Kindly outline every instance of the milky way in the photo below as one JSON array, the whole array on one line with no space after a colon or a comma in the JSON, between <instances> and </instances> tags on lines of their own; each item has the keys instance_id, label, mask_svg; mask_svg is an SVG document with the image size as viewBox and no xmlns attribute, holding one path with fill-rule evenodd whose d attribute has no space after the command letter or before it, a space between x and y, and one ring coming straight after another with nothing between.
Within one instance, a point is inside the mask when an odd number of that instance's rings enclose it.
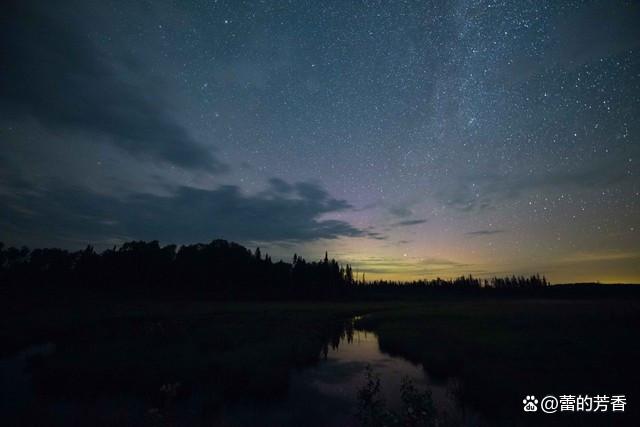
<instances>
[{"instance_id":1,"label":"milky way","mask_svg":"<svg viewBox=\"0 0 640 427\"><path fill-rule=\"evenodd\" d=\"M181 243L226 238L288 258L295 252L313 258L328 252L371 278L401 279L541 272L554 281L640 282L640 142L640 5L630 1L391 1L226 1L168 2L66 1L54 6L30 1L9 2L0 18L0 197L3 206L1 239L10 244L78 248L90 243L103 248L132 238Z\"/></svg>"}]
</instances>

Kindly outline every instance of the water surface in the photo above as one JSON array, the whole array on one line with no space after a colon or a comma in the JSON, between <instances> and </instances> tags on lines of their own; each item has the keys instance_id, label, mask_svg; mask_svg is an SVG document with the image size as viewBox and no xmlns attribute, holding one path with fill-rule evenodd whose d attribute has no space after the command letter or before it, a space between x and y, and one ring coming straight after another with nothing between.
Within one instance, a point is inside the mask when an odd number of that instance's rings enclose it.
<instances>
[{"instance_id":1,"label":"water surface","mask_svg":"<svg viewBox=\"0 0 640 427\"><path fill-rule=\"evenodd\" d=\"M35 356L45 357L56 349L54 345L35 346L0 362L3 379L3 413L19 417L19 411L37 406L47 419L64 426L82 414L84 420L108 420L135 425L211 425L236 426L357 426L357 392L365 383L365 369L368 364L381 379L383 397L389 409L396 410L400 408L400 385L403 377L408 377L418 388L430 390L438 413L455 413L458 409L453 396L454 380L438 383L432 380L423 368L402 358L381 352L376 334L355 328L353 321L346 323L341 333L330 340L320 352L316 363L311 366L290 369L288 387L285 395L274 395L273 399L251 399L227 401L221 405L212 405L206 386L196 387L185 397L178 399L168 398L165 405L157 405L158 402L135 395L104 396L89 402L67 399L40 401L32 390L28 360Z\"/></svg>"}]
</instances>

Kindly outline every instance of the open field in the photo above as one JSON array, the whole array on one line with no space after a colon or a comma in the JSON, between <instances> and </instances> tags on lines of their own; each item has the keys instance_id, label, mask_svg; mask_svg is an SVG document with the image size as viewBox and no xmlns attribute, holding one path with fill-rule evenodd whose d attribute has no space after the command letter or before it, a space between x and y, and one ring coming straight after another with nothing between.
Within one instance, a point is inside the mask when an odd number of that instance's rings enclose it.
<instances>
[{"instance_id":1,"label":"open field","mask_svg":"<svg viewBox=\"0 0 640 427\"><path fill-rule=\"evenodd\" d=\"M201 301L109 302L99 298L23 305L13 302L4 308L1 335L3 360L10 360L19 349L51 342L56 350L28 356L26 363L33 396L14 394L10 418L17 424L64 424L71 412L80 426L88 423L110 425L181 425L180 400L190 400L198 419L203 425L213 425L230 402L275 402L287 395L291 372L321 363L321 355L344 334L344 321L356 315L369 314L356 321L356 327L376 333L382 351L422 365L434 381L457 380L456 397L481 425L608 425L633 424L638 388L640 349L636 334L640 325L640 302L636 300L445 300L437 302L286 303L217 303ZM565 414L530 416L521 410L524 395L543 396L547 394L626 394L628 402L626 414L585 414L572 418ZM67 409L52 418L52 407L41 402L66 402ZM3 397L13 386L8 378L3 378ZM96 409L98 403L117 410Z\"/></svg>"}]
</instances>

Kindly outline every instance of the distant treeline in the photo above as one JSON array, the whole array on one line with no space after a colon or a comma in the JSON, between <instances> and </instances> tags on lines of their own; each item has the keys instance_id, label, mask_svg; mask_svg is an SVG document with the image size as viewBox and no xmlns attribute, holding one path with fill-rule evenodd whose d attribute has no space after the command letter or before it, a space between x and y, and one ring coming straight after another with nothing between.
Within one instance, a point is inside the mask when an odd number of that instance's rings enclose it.
<instances>
[{"instance_id":1,"label":"distant treeline","mask_svg":"<svg viewBox=\"0 0 640 427\"><path fill-rule=\"evenodd\" d=\"M215 240L208 244L176 245L161 246L158 241L132 241L99 253L90 246L83 250L71 252L63 249L49 249L7 248L0 242L0 282L4 287L16 289L36 289L46 287L62 289L69 287L114 291L157 292L161 291L184 292L201 291L218 295L223 298L244 296L306 298L346 296L358 291L371 292L394 290L444 289L466 291L485 289L536 289L548 286L546 278L538 276L479 279L471 276L448 280L438 279L407 282L370 281L355 280L351 265L342 266L326 254L323 260L310 262L295 254L291 263L280 261L274 263L268 254L263 255L258 247L254 252L238 244L222 240Z\"/></svg>"},{"instance_id":2,"label":"distant treeline","mask_svg":"<svg viewBox=\"0 0 640 427\"><path fill-rule=\"evenodd\" d=\"M400 282L401 281L371 281L367 282L367 286L374 288L392 288L400 286L418 288L436 288L459 289L479 289L483 288L502 289L537 289L551 285L544 276L537 274L528 277L522 276L514 276L508 277L483 279L471 276L463 276L449 280L438 278L430 280L425 279L421 280Z\"/></svg>"}]
</instances>

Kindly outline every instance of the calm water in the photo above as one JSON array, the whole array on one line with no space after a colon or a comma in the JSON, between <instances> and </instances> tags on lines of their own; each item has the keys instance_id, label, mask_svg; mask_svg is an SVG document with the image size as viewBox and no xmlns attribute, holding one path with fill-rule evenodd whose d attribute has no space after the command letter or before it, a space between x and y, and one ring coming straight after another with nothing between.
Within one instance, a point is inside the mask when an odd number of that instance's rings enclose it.
<instances>
[{"instance_id":1,"label":"calm water","mask_svg":"<svg viewBox=\"0 0 640 427\"><path fill-rule=\"evenodd\" d=\"M390 409L398 409L400 405L400 385L402 377L409 377L417 387L431 391L437 411L460 420L460 411L453 396L456 381L450 380L444 383L438 383L432 380L424 368L399 357L393 357L380 351L377 336L373 333L355 329L349 324L339 341L335 340L322 351L319 362L313 366L290 371L289 391L284 398L265 402L254 401L230 404L210 411L206 410L207 403L202 393L195 391L188 398L175 402L170 421L162 412L151 407L150 403L134 396L122 396L98 399L90 404L67 401L48 402L46 410L41 407L45 404L36 400L30 383L31 379L28 367L28 358L44 356L56 350L52 343L32 347L11 357L0 360L0 373L3 385L0 397L0 412L18 421L21 411L37 409L46 412L48 421L57 420L63 425L68 425L70 420L93 419L112 420L118 423L125 421L129 424L174 425L273 426L356 426L357 392L365 383L365 367L370 364L381 380L382 394ZM466 416L463 425L475 425Z\"/></svg>"},{"instance_id":2,"label":"calm water","mask_svg":"<svg viewBox=\"0 0 640 427\"><path fill-rule=\"evenodd\" d=\"M432 393L437 408L442 411L458 410L450 393L454 383L436 384L432 382L421 366L415 365L401 358L390 356L380 351L377 336L372 333L354 329L353 336L345 336L341 338L338 346L330 347L325 358L316 366L291 373L290 392L284 401L270 404L233 405L218 419L222 425L232 425L253 426L257 425L276 426L358 426L355 414L357 406L357 392L365 383L365 367L369 364L380 377L382 386L382 394L390 409L398 409L400 405L400 386L402 377L407 376L420 388L428 388Z\"/></svg>"}]
</instances>

